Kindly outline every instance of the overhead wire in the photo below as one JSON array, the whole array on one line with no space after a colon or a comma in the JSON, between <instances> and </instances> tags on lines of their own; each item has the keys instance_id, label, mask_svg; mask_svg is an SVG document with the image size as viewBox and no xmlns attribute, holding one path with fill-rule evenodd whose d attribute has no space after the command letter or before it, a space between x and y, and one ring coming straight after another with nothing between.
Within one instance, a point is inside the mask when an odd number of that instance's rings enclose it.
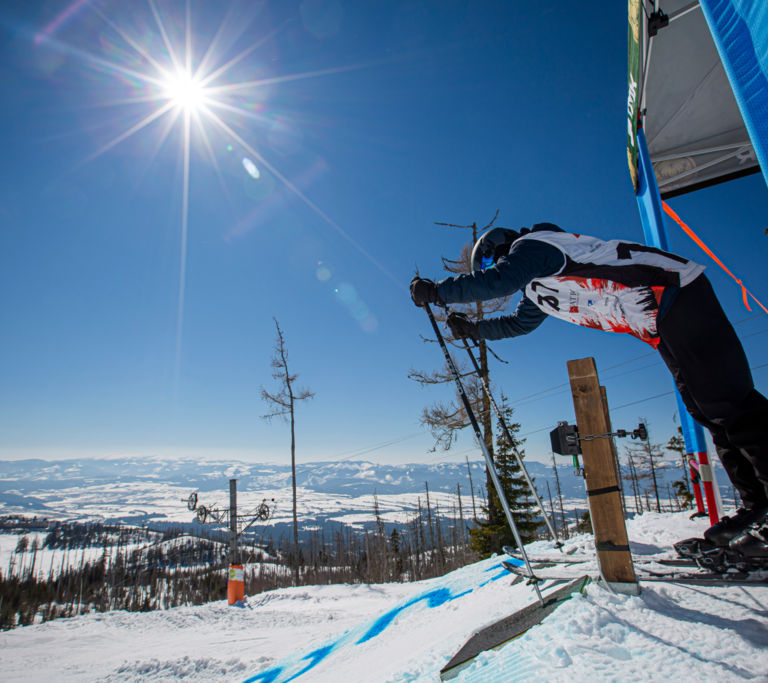
<instances>
[{"instance_id":1,"label":"overhead wire","mask_svg":"<svg viewBox=\"0 0 768 683\"><path fill-rule=\"evenodd\" d=\"M640 403L673 394L675 390L649 397L643 399L619 406L610 408L611 412L612 412ZM552 429L557 425L551 425L520 435L521 438L544 431L548 429ZM750 370L754 370L768 367L768 363L757 366L751 367Z\"/></svg>"},{"instance_id":2,"label":"overhead wire","mask_svg":"<svg viewBox=\"0 0 768 683\"><path fill-rule=\"evenodd\" d=\"M482 450L477 446L465 450L453 453L447 452L429 460L418 460L416 461L425 464L439 460L443 460L472 452ZM675 391L670 391L612 408L612 412L644 402L673 394ZM547 426L521 435L517 438L522 438L554 428L558 425L549 425ZM346 482L319 489L313 489L313 492L322 492L347 485ZM768 363L750 368L752 370L768 367ZM306 470L296 475L298 475L310 470ZM620 373L624 375L629 373Z\"/></svg>"},{"instance_id":3,"label":"overhead wire","mask_svg":"<svg viewBox=\"0 0 768 683\"><path fill-rule=\"evenodd\" d=\"M762 334L766 332L768 332L768 329L764 330L740 337L740 339L745 339L754 336Z\"/></svg>"},{"instance_id":4,"label":"overhead wire","mask_svg":"<svg viewBox=\"0 0 768 683\"><path fill-rule=\"evenodd\" d=\"M391 445L428 433L432 429L428 429L417 433L395 439L387 442L381 443L361 451L358 448L344 453L352 453L352 455L334 460L310 461L321 463L313 467L307 468L296 473L297 477L302 474L326 467L327 465L342 462ZM290 475L276 479L279 481L290 478L294 475Z\"/></svg>"},{"instance_id":5,"label":"overhead wire","mask_svg":"<svg viewBox=\"0 0 768 683\"><path fill-rule=\"evenodd\" d=\"M377 444L369 448L363 446L363 450L355 449L338 454L347 457L329 460L316 460L319 464L313 467L306 468L296 473L296 477L327 466L346 461L365 454L423 435L432 431L430 428L422 431ZM529 401L525 400L568 386L570 383L564 383L509 402L508 405L518 404L524 405L568 392L566 390L562 391ZM656 354L656 350L637 357L608 367L597 371L601 373L629 364ZM611 409L613 411L672 394L675 391L671 391L622 405ZM661 360L645 366L601 379L605 381L661 364ZM733 323L734 326L767 314L762 312ZM551 425L546 427L523 434L520 438L551 429L557 425ZM767 329L740 337L742 339L768 332ZM466 451L440 457L451 457L473 451L478 449L473 448ZM275 480L280 481L289 479L294 475L289 475ZM488 411L481 411L476 414L480 417L484 417ZM768 366L766 364L750 368L753 370ZM441 458L435 458L424 462L432 462Z\"/></svg>"},{"instance_id":6,"label":"overhead wire","mask_svg":"<svg viewBox=\"0 0 768 683\"><path fill-rule=\"evenodd\" d=\"M599 374L616 368L656 354L658 351L654 351L620 363L598 370ZM539 391L533 394L507 402L511 405L525 400L569 385L569 383L564 383L544 390ZM732 324L735 326L761 316L766 315L766 313L762 312L743 319ZM750 334L740 338L743 339L763 333L759 332Z\"/></svg>"},{"instance_id":7,"label":"overhead wire","mask_svg":"<svg viewBox=\"0 0 768 683\"><path fill-rule=\"evenodd\" d=\"M646 369L661 364L661 361L659 361L645 366L611 376L609 377L601 378L601 381L606 381L628 374ZM534 402L550 398L564 393L568 393L568 389L557 392L548 396L541 397L522 403L520 403L518 407L522 405L526 405Z\"/></svg>"}]
</instances>

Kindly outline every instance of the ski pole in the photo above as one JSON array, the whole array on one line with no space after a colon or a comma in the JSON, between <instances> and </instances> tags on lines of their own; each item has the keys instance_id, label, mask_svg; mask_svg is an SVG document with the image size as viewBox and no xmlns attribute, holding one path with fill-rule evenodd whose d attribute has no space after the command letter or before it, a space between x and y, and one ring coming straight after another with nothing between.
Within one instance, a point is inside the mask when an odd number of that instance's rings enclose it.
<instances>
[{"instance_id":1,"label":"ski pole","mask_svg":"<svg viewBox=\"0 0 768 683\"><path fill-rule=\"evenodd\" d=\"M427 313L437 339L443 351L447 364L455 382L459 395L485 459L487 467L500 500L506 517L522 555L532 584L540 604L544 606L544 602L526 551L502 488L491 457L468 398L466 394L458 372L454 364L428 302L423 304Z\"/></svg>"},{"instance_id":2,"label":"ski pole","mask_svg":"<svg viewBox=\"0 0 768 683\"><path fill-rule=\"evenodd\" d=\"M480 378L485 392L489 399L517 461L522 471L531 492L542 513L550 534L555 543L555 547L559 549L563 547L563 543L559 541L555 530L547 514L516 446L506 422L499 409L491 392L486 380L466 339L462 339L463 343L477 374Z\"/></svg>"}]
</instances>

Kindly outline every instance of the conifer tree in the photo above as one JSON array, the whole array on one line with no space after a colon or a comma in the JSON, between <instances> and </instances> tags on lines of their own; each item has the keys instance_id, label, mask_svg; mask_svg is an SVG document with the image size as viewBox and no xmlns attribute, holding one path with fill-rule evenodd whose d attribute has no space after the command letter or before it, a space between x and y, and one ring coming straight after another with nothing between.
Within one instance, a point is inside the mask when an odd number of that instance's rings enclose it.
<instances>
[{"instance_id":1,"label":"conifer tree","mask_svg":"<svg viewBox=\"0 0 768 683\"><path fill-rule=\"evenodd\" d=\"M682 459L682 479L672 482L672 486L679 501L680 499L682 510L692 506L694 496L691 492L688 471L687 451L683 435L682 427L678 426L676 434L672 436L666 446L668 449L679 453Z\"/></svg>"},{"instance_id":2,"label":"conifer tree","mask_svg":"<svg viewBox=\"0 0 768 683\"><path fill-rule=\"evenodd\" d=\"M586 510L581 516L578 520L577 525L577 531L580 533L592 534L593 530L592 527L590 511Z\"/></svg>"},{"instance_id":3,"label":"conifer tree","mask_svg":"<svg viewBox=\"0 0 768 683\"><path fill-rule=\"evenodd\" d=\"M524 459L525 453L522 447L525 440L516 438L521 427L520 423L512 423L513 408L507 405L507 399L502 391L500 410L512 437L513 444L507 439L500 420L497 421L495 459L496 470L504 493L523 542L528 543L536 539L538 528L544 525L543 521L537 518L535 502L530 499L530 495L525 478L514 454L515 447ZM483 520L479 520L474 528L470 529L470 548L482 557L487 557L494 552L500 552L504 545L517 546L515 539L507 521L500 499L496 495L489 497L490 505L496 506L495 515L488 515L488 507L484 507L483 512L488 516Z\"/></svg>"}]
</instances>

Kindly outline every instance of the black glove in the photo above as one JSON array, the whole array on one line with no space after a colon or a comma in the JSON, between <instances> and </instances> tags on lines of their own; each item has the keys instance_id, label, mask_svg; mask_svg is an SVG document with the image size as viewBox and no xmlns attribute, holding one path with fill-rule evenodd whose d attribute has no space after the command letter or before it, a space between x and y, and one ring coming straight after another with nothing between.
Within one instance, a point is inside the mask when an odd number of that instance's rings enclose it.
<instances>
[{"instance_id":1,"label":"black glove","mask_svg":"<svg viewBox=\"0 0 768 683\"><path fill-rule=\"evenodd\" d=\"M411 297L417 307L423 307L425 303L443 305L442 301L438 295L437 290L437 285L431 280L414 277L411 282L410 287Z\"/></svg>"},{"instance_id":2,"label":"black glove","mask_svg":"<svg viewBox=\"0 0 768 683\"><path fill-rule=\"evenodd\" d=\"M477 323L472 321L464 313L451 312L447 317L446 322L454 338L459 339L469 338L474 339L478 339L477 327Z\"/></svg>"}]
</instances>

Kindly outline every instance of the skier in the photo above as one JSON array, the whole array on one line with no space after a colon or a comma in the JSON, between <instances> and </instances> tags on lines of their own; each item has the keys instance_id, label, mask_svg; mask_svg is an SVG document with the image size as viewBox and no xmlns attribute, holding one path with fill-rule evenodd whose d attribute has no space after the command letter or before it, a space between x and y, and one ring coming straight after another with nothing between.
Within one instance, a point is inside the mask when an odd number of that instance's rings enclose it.
<instances>
[{"instance_id":1,"label":"skier","mask_svg":"<svg viewBox=\"0 0 768 683\"><path fill-rule=\"evenodd\" d=\"M690 415L709 430L721 461L744 505L733 518L725 517L705 532L705 540L691 539L678 544L680 552L695 555L731 546L731 555L768 558L768 401L755 388L744 349L719 303L702 265L661 249L623 240L604 241L590 236L568 233L552 223L542 223L517 231L500 227L487 230L474 245L471 257L472 273L447 278L437 283L417 277L411 281L411 297L417 306L485 301L524 292L514 314L474 322L461 313L450 313L446 321L455 337L491 340L515 337L531 333L550 315L579 325L605 331L629 334L657 349L671 373Z\"/></svg>"}]
</instances>

